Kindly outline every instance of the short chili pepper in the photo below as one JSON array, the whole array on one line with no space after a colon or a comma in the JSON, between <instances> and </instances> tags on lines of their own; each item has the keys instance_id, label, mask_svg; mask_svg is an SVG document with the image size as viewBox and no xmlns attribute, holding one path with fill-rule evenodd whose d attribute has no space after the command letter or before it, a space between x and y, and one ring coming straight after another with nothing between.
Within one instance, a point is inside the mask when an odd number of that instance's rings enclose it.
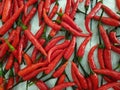
<instances>
[{"instance_id":1,"label":"short chili pepper","mask_svg":"<svg viewBox=\"0 0 120 90\"><path fill-rule=\"evenodd\" d=\"M86 47L88 43L91 38L90 36L86 38L81 44L78 49L77 54L77 55L80 61L83 57L85 52L85 47Z\"/></svg>"},{"instance_id":2,"label":"short chili pepper","mask_svg":"<svg viewBox=\"0 0 120 90\"><path fill-rule=\"evenodd\" d=\"M92 9L86 17L85 22L85 26L87 31L91 34L92 34L92 33L89 26L90 21L97 12L101 9L102 4L103 3L99 2L93 7L95 8L92 8Z\"/></svg>"},{"instance_id":3,"label":"short chili pepper","mask_svg":"<svg viewBox=\"0 0 120 90\"><path fill-rule=\"evenodd\" d=\"M67 87L74 86L76 84L73 82L64 82L64 83L57 85L54 87L49 90L62 90Z\"/></svg>"},{"instance_id":4,"label":"short chili pepper","mask_svg":"<svg viewBox=\"0 0 120 90\"><path fill-rule=\"evenodd\" d=\"M119 72L107 69L94 69L94 72L100 74L101 74L114 78L114 80L120 80L120 73Z\"/></svg>"},{"instance_id":5,"label":"short chili pepper","mask_svg":"<svg viewBox=\"0 0 120 90\"><path fill-rule=\"evenodd\" d=\"M85 89L87 89L88 88L86 80L84 77L79 71L75 63L72 62L72 69L76 75L76 76L79 80L82 88Z\"/></svg>"},{"instance_id":6,"label":"short chili pepper","mask_svg":"<svg viewBox=\"0 0 120 90\"><path fill-rule=\"evenodd\" d=\"M76 41L76 37L74 36L73 36L69 46L68 47L65 52L64 57L67 61L71 56L74 51Z\"/></svg>"},{"instance_id":7,"label":"short chili pepper","mask_svg":"<svg viewBox=\"0 0 120 90\"><path fill-rule=\"evenodd\" d=\"M120 44L120 40L116 37L116 32L112 31L109 33L109 37L113 44L118 43L116 44Z\"/></svg>"},{"instance_id":8,"label":"short chili pepper","mask_svg":"<svg viewBox=\"0 0 120 90\"><path fill-rule=\"evenodd\" d=\"M120 0L116 0L116 4L119 10L120 10Z\"/></svg>"},{"instance_id":9,"label":"short chili pepper","mask_svg":"<svg viewBox=\"0 0 120 90\"><path fill-rule=\"evenodd\" d=\"M98 88L97 90L106 90L115 86L120 86L120 83L118 82L111 82L113 83L108 83Z\"/></svg>"},{"instance_id":10,"label":"short chili pepper","mask_svg":"<svg viewBox=\"0 0 120 90\"><path fill-rule=\"evenodd\" d=\"M112 61L111 56L111 50L109 50L105 48L104 51L103 56L104 60L105 68L108 69L112 70L112 63L111 59Z\"/></svg>"},{"instance_id":11,"label":"short chili pepper","mask_svg":"<svg viewBox=\"0 0 120 90\"><path fill-rule=\"evenodd\" d=\"M98 46L99 45L94 45L90 50L88 53L88 62L90 66L91 69L93 70L97 68L95 63L94 60L94 56L93 58L94 53Z\"/></svg>"},{"instance_id":12,"label":"short chili pepper","mask_svg":"<svg viewBox=\"0 0 120 90\"><path fill-rule=\"evenodd\" d=\"M12 26L16 20L18 18L20 14L23 10L24 6L21 6L16 13L14 13L12 17L0 28L0 36L3 36Z\"/></svg>"},{"instance_id":13,"label":"short chili pepper","mask_svg":"<svg viewBox=\"0 0 120 90\"><path fill-rule=\"evenodd\" d=\"M65 14L69 15L70 14L71 6L71 0L67 0L67 1L65 9Z\"/></svg>"},{"instance_id":14,"label":"short chili pepper","mask_svg":"<svg viewBox=\"0 0 120 90\"><path fill-rule=\"evenodd\" d=\"M57 82L57 85L61 84L65 82L66 75L64 74L62 74L59 78Z\"/></svg>"},{"instance_id":15,"label":"short chili pepper","mask_svg":"<svg viewBox=\"0 0 120 90\"><path fill-rule=\"evenodd\" d=\"M108 7L104 5L102 5L102 8L107 14L108 15L112 18L117 19L115 20L120 20L120 16L119 16Z\"/></svg>"},{"instance_id":16,"label":"short chili pepper","mask_svg":"<svg viewBox=\"0 0 120 90\"><path fill-rule=\"evenodd\" d=\"M111 50L119 54L120 54L120 48L117 47L111 44Z\"/></svg>"},{"instance_id":17,"label":"short chili pepper","mask_svg":"<svg viewBox=\"0 0 120 90\"><path fill-rule=\"evenodd\" d=\"M111 49L110 41L106 32L103 26L101 25L99 25L99 31L104 43L106 49Z\"/></svg>"}]
</instances>

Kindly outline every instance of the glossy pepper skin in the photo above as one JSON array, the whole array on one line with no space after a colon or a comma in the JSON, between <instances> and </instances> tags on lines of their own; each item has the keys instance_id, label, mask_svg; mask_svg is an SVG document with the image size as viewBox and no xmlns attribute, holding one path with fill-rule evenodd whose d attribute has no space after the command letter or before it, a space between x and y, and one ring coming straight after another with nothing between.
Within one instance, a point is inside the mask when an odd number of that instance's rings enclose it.
<instances>
[{"instance_id":1,"label":"glossy pepper skin","mask_svg":"<svg viewBox=\"0 0 120 90\"><path fill-rule=\"evenodd\" d=\"M119 10L120 10L120 0L116 0L116 4Z\"/></svg>"}]
</instances>

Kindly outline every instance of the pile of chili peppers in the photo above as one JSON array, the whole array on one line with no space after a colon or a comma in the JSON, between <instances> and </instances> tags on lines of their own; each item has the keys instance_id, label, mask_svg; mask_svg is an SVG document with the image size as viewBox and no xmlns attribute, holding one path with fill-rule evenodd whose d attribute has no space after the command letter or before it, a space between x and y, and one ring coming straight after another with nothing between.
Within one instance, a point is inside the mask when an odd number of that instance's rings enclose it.
<instances>
[{"instance_id":1,"label":"pile of chili peppers","mask_svg":"<svg viewBox=\"0 0 120 90\"><path fill-rule=\"evenodd\" d=\"M104 4L104 0L98 1L96 0L96 4L92 5L93 1L91 0L32 0L0 0L0 12L1 20L2 24L0 28L0 90L11 90L19 84L25 82L26 82L26 90L28 89L28 87L34 84L41 90L61 90L66 89L70 87L74 90L107 90L112 87L115 90L120 90L120 62L118 59L118 64L115 69L113 67L112 52L119 55L120 53L120 38L119 40L120 35L117 34L120 24L120 16L110 8ZM96 30L98 33L99 42L90 48L91 49L87 52L87 56L85 55L87 46L90 43L94 33L91 27L91 21L98 22L98 27ZM75 16L80 13L84 14L85 18L83 22L85 26L85 30L84 30L78 26L80 25L75 22L76 17ZM39 28L34 35L32 32L32 21L35 15L37 15ZM46 82L53 79L57 79L53 87L49 86ZM83 61L88 64L89 70L90 71L86 71L86 66L83 66L82 62L84 57L87 57L87 61ZM120 0L116 0L117 10L120 11ZM84 3L85 12L81 10L77 7L82 4ZM84 39L82 43L78 46L77 42L80 37ZM67 4L64 6L65 10L59 5L60 1ZM94 57L97 51L97 66ZM96 14L102 10L101 16ZM70 65L69 72L66 68ZM107 24L108 30L104 29ZM48 79L43 79L48 76L49 75ZM105 17L103 13L107 14ZM48 27L51 31L49 32ZM114 27L111 29L109 28ZM81 18L81 16L78 17Z\"/></svg>"}]
</instances>

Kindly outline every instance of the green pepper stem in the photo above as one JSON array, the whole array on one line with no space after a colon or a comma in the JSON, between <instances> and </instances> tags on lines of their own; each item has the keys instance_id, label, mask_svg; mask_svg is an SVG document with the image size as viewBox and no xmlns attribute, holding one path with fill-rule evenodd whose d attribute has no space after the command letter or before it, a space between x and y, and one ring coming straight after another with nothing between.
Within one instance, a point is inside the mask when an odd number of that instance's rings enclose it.
<instances>
[{"instance_id":1,"label":"green pepper stem","mask_svg":"<svg viewBox=\"0 0 120 90\"><path fill-rule=\"evenodd\" d=\"M16 49L8 42L10 41L6 40L5 41L12 52L13 51Z\"/></svg>"}]
</instances>

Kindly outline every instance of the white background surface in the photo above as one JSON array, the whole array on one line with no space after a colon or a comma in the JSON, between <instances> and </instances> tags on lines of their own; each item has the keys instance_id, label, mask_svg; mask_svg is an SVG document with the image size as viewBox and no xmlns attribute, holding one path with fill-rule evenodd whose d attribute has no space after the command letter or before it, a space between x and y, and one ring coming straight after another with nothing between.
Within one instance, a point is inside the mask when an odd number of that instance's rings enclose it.
<instances>
[{"instance_id":1,"label":"white background surface","mask_svg":"<svg viewBox=\"0 0 120 90\"><path fill-rule=\"evenodd\" d=\"M82 64L87 72L89 72L89 70L87 64L87 56L88 52L93 45L95 45L99 42L98 37L97 21L93 21L92 24L93 24L92 29L93 35L91 41L88 43L84 57L82 61ZM76 17L75 22L81 27L85 34L86 33L87 33L85 28L84 25L84 15L81 13L77 14L76 13ZM103 4L107 5L110 8L116 12L118 11L117 6L116 8L115 0L103 0ZM33 33L37 32L38 28L39 30L38 20L37 13L32 20L31 23L32 27L32 31ZM115 68L118 60L120 59L120 55L116 54L117 53L112 52L112 62L113 68ZM14 90L26 90L26 82L24 83L22 83L15 87ZM63 7L63 11L66 5L66 0L59 0L59 4L60 6L58 7ZM79 47L79 46L84 39L85 38L80 38L82 37L78 38L77 39L77 47ZM54 85L55 81L55 79L53 80L51 80L46 83L51 87ZM84 2L83 2L79 4L79 9L84 12ZM96 51L98 50L96 50L94 55L95 61L98 67L99 67L99 65L97 59L97 55ZM38 90L36 86L34 85L33 85L29 87L28 90ZM69 73L70 73L70 64L69 64L66 69L66 71L69 76L70 77L71 77ZM106 26L105 25L106 29L109 29L114 27ZM96 14L100 15L101 13L101 11L100 11ZM119 31L118 34L120 34L120 29L117 31ZM71 90L71 88L66 89L69 90ZM72 56L70 60L71 62L72 58ZM93 0L94 2L97 0ZM49 28L48 32L49 34L49 30L50 30ZM31 54L30 50L29 53L30 54ZM90 7L89 10L90 12ZM61 34L63 33L58 33Z\"/></svg>"}]
</instances>

